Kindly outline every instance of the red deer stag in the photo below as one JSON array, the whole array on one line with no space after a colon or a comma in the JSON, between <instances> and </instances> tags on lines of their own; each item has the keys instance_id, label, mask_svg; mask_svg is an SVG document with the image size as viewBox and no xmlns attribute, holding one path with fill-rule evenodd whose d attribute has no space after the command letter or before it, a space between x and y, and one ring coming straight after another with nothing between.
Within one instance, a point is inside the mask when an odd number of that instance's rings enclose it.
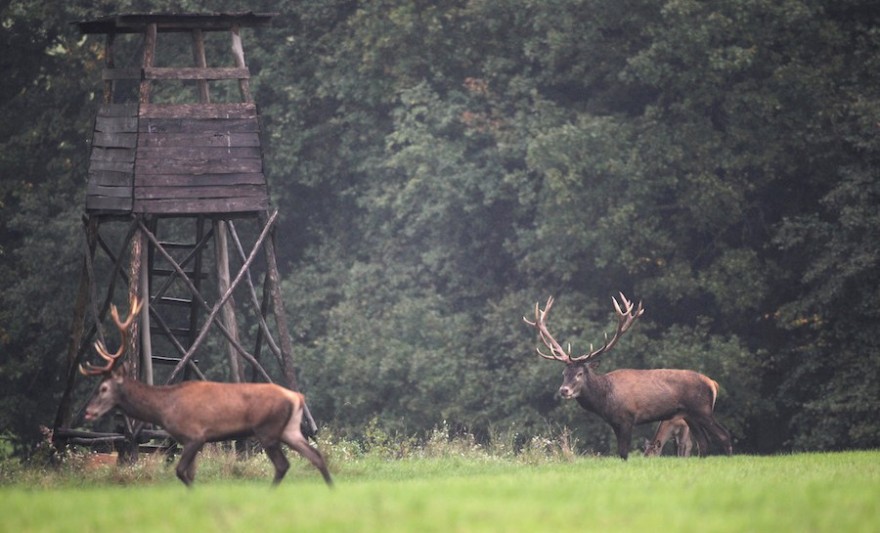
<instances>
[{"instance_id":1,"label":"red deer stag","mask_svg":"<svg viewBox=\"0 0 880 533\"><path fill-rule=\"evenodd\" d=\"M688 425L684 418L679 416L672 419L661 422L654 436L650 441L646 440L644 454L647 457L661 456L663 447L671 438L676 442L677 457L689 457L691 454L693 443Z\"/></svg>"},{"instance_id":2,"label":"red deer stag","mask_svg":"<svg viewBox=\"0 0 880 533\"><path fill-rule=\"evenodd\" d=\"M274 485L280 483L290 466L282 450L281 443L285 443L311 462L321 473L326 483L332 486L332 480L323 457L318 450L310 445L300 430L304 401L302 394L268 383L227 383L192 381L166 386L151 386L126 376L125 365L116 366L128 343L128 330L142 305L133 297L129 319L121 321L115 305L111 309L111 314L123 340L117 353L110 354L102 342L95 342L97 353L108 362L104 366L80 365L80 371L86 375L102 375L103 379L95 395L88 404L85 414L86 421L97 419L117 406L131 417L163 427L183 448L176 470L177 477L189 487L195 480L195 457L206 443L254 436L259 440L275 469Z\"/></svg>"},{"instance_id":3,"label":"red deer stag","mask_svg":"<svg viewBox=\"0 0 880 533\"><path fill-rule=\"evenodd\" d=\"M618 318L617 330L610 341L606 333L604 345L580 356L571 356L571 345L567 353L546 328L546 318L554 302L551 295L542 311L536 303L534 322L522 317L526 323L537 329L539 338L552 353L546 354L538 348L538 354L545 359L557 360L566 364L559 393L565 399L576 399L581 407L598 415L612 427L617 440L618 453L623 460L628 457L633 426L682 416L699 442L701 455L707 448L707 433L719 441L728 455L732 453L731 437L728 431L716 421L713 414L716 385L710 378L691 370L657 369L648 370L620 369L604 374L597 373L595 359L613 348L620 338L644 312L641 302L636 310L621 292L622 305L612 298Z\"/></svg>"}]
</instances>

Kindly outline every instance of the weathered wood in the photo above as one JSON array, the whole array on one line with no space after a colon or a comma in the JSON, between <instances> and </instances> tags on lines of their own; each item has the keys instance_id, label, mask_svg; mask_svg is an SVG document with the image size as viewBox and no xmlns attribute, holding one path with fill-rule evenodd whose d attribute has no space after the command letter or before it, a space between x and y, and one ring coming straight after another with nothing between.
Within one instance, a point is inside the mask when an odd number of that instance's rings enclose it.
<instances>
[{"instance_id":1,"label":"weathered wood","mask_svg":"<svg viewBox=\"0 0 880 533\"><path fill-rule=\"evenodd\" d=\"M257 359L259 357L261 344L264 336L270 348L275 354L279 363L283 366L280 349L272 336L265 318L267 315L269 291L268 290L268 283L264 284L263 298L262 303L258 298L255 285L250 272L247 272L245 278L247 282L253 308L259 310L257 317L260 328L257 334L256 345L254 354ZM229 231L239 257L242 261L246 260L246 254L243 246L235 228L234 222L230 220L228 224Z\"/></svg>"},{"instance_id":2,"label":"weathered wood","mask_svg":"<svg viewBox=\"0 0 880 533\"><path fill-rule=\"evenodd\" d=\"M235 198L257 198L266 196L266 187L257 185L237 186L224 187L220 186L198 187L135 187L134 192L136 201L143 201L157 199L177 199L181 200L190 199Z\"/></svg>"},{"instance_id":3,"label":"weathered wood","mask_svg":"<svg viewBox=\"0 0 880 533\"><path fill-rule=\"evenodd\" d=\"M136 132L107 132L95 131L92 142L93 147L122 148L127 148L134 149L137 145L138 137Z\"/></svg>"},{"instance_id":4,"label":"weathered wood","mask_svg":"<svg viewBox=\"0 0 880 533\"><path fill-rule=\"evenodd\" d=\"M203 174L217 174L226 172L235 173L256 173L262 171L262 161L258 159L220 158L216 159L184 160L150 159L138 159L135 163L135 174L161 174L176 173Z\"/></svg>"},{"instance_id":5,"label":"weathered wood","mask_svg":"<svg viewBox=\"0 0 880 533\"><path fill-rule=\"evenodd\" d=\"M215 259L217 267L218 294L230 293L226 303L221 306L221 314L219 318L230 333L231 339L227 346L227 358L230 369L230 381L235 382L243 381L242 367L239 356L234 344L240 342L237 321L235 315L235 298L230 289L229 253L226 222L222 220L214 220L215 244Z\"/></svg>"},{"instance_id":6,"label":"weathered wood","mask_svg":"<svg viewBox=\"0 0 880 533\"><path fill-rule=\"evenodd\" d=\"M211 325L216 325L230 343L234 344L240 355L256 367L267 382L272 382L271 378L257 361L238 343L231 336L223 324L216 321L217 314L219 310L231 295L249 269L259 250L263 245L266 235L277 219L277 210L272 216L256 241L253 249L248 258L240 268L238 273L231 283L229 289L215 304L209 315L205 320L201 330L186 353L175 367L166 383L172 383L182 369L192 357L202 342L210 329ZM188 279L180 266L142 222L138 221L139 226L158 252L162 255L177 272L183 282L193 294L193 301L201 305L207 310L208 306L193 283Z\"/></svg>"},{"instance_id":7,"label":"weathered wood","mask_svg":"<svg viewBox=\"0 0 880 533\"><path fill-rule=\"evenodd\" d=\"M131 117L137 117L139 105L136 103L111 103L100 105L97 112L97 116L104 117L118 117L122 116Z\"/></svg>"},{"instance_id":8,"label":"weathered wood","mask_svg":"<svg viewBox=\"0 0 880 533\"><path fill-rule=\"evenodd\" d=\"M138 213L171 214L189 215L217 213L258 212L268 208L268 198L264 196L245 198L241 197L235 198L189 199L155 200L135 199L131 210Z\"/></svg>"},{"instance_id":9,"label":"weathered wood","mask_svg":"<svg viewBox=\"0 0 880 533\"><path fill-rule=\"evenodd\" d=\"M231 38L231 50L237 67L245 71L247 71L241 37L240 34L240 29L238 25L233 25L230 30ZM252 102L252 96L249 87L249 82L247 77L239 76L239 86L241 98L244 102Z\"/></svg>"},{"instance_id":10,"label":"weathered wood","mask_svg":"<svg viewBox=\"0 0 880 533\"><path fill-rule=\"evenodd\" d=\"M265 189L266 181L263 173L231 173L227 174L213 174L193 175L173 174L139 175L135 177L134 183L135 187L199 187L245 185L261 185Z\"/></svg>"},{"instance_id":11,"label":"weathered wood","mask_svg":"<svg viewBox=\"0 0 880 533\"><path fill-rule=\"evenodd\" d=\"M184 145L209 147L213 146L222 147L261 147L259 134L255 132L233 133L208 132L206 133L143 133L139 135L140 146L144 148L165 147L172 147Z\"/></svg>"},{"instance_id":12,"label":"weathered wood","mask_svg":"<svg viewBox=\"0 0 880 533\"><path fill-rule=\"evenodd\" d=\"M95 161L124 162L133 162L135 158L135 151L129 148L117 148L115 147L107 148L99 146L93 146L90 158L90 160Z\"/></svg>"},{"instance_id":13,"label":"weathered wood","mask_svg":"<svg viewBox=\"0 0 880 533\"><path fill-rule=\"evenodd\" d=\"M139 114L140 118L165 118L184 119L191 118L196 119L200 118L207 119L230 119L257 118L258 114L256 105L252 103L227 103L205 104L153 104L145 103L140 106Z\"/></svg>"},{"instance_id":14,"label":"weathered wood","mask_svg":"<svg viewBox=\"0 0 880 533\"><path fill-rule=\"evenodd\" d=\"M150 67L148 68L106 68L102 70L102 80L107 81L130 80L221 80L248 79L250 75L248 68L224 67Z\"/></svg>"},{"instance_id":15,"label":"weathered wood","mask_svg":"<svg viewBox=\"0 0 880 533\"><path fill-rule=\"evenodd\" d=\"M236 146L216 147L192 146L185 142L175 146L151 147L139 147L137 151L138 162L148 159L181 160L189 160L204 159L208 160L221 159L261 159L261 150L257 147L240 147ZM120 154L110 153L107 158L123 156Z\"/></svg>"},{"instance_id":16,"label":"weathered wood","mask_svg":"<svg viewBox=\"0 0 880 533\"><path fill-rule=\"evenodd\" d=\"M132 183L132 172L122 172L106 170L98 170L93 168L89 170L89 183L93 182L98 185L121 187L131 187Z\"/></svg>"},{"instance_id":17,"label":"weathered wood","mask_svg":"<svg viewBox=\"0 0 880 533\"><path fill-rule=\"evenodd\" d=\"M117 433L88 431L65 428L59 428L53 436L57 437L60 436L72 438L84 438L88 439L95 438L112 438L117 437L122 438L121 434ZM165 430L143 430L141 433L144 437L152 439L170 438L170 436Z\"/></svg>"},{"instance_id":18,"label":"weathered wood","mask_svg":"<svg viewBox=\"0 0 880 533\"><path fill-rule=\"evenodd\" d=\"M131 200L132 190L131 186L125 187L117 187L105 186L90 182L87 186L87 195L102 197L125 198Z\"/></svg>"},{"instance_id":19,"label":"weathered wood","mask_svg":"<svg viewBox=\"0 0 880 533\"><path fill-rule=\"evenodd\" d=\"M129 175L133 174L134 162L105 161L97 159L90 161L90 171L105 171L125 173Z\"/></svg>"},{"instance_id":20,"label":"weathered wood","mask_svg":"<svg viewBox=\"0 0 880 533\"><path fill-rule=\"evenodd\" d=\"M144 333L141 338L141 361L143 381L149 385L153 385L153 360L151 316L150 287L150 283L149 266L147 266L147 270L141 274L139 289L143 306L142 312L140 316L140 331ZM141 265L149 265L149 248L144 237L140 237L144 240L144 245L141 249Z\"/></svg>"},{"instance_id":21,"label":"weathered wood","mask_svg":"<svg viewBox=\"0 0 880 533\"><path fill-rule=\"evenodd\" d=\"M140 133L228 133L259 132L259 123L255 118L241 119L202 119L198 120L175 118L142 118L137 126Z\"/></svg>"},{"instance_id":22,"label":"weathered wood","mask_svg":"<svg viewBox=\"0 0 880 533\"><path fill-rule=\"evenodd\" d=\"M206 68L207 66L203 33L201 29L197 28L192 30L193 52L193 56L195 64L198 68ZM210 96L208 82L204 79L200 79L197 84L198 88L198 102L205 104L210 103Z\"/></svg>"},{"instance_id":23,"label":"weathered wood","mask_svg":"<svg viewBox=\"0 0 880 533\"><path fill-rule=\"evenodd\" d=\"M144 79L157 80L221 80L249 78L250 74L247 68L223 67L199 68L201 67L152 67L143 69L143 75Z\"/></svg>"},{"instance_id":24,"label":"weathered wood","mask_svg":"<svg viewBox=\"0 0 880 533\"><path fill-rule=\"evenodd\" d=\"M94 211L131 212L132 208L132 200L130 196L127 198L120 198L96 196L88 196L86 200L86 210L91 212Z\"/></svg>"},{"instance_id":25,"label":"weathered wood","mask_svg":"<svg viewBox=\"0 0 880 533\"><path fill-rule=\"evenodd\" d=\"M185 16L150 14L109 18L80 27L89 31L109 28L103 77L105 105L99 107L94 126L85 208L105 221L130 220L140 235L141 254L125 254L126 244L115 257L138 255L143 266L128 268L128 260L114 259L104 242L99 243L115 263L101 317L105 314L111 298L118 299L111 286L117 281L128 284L130 291L139 289L143 297L174 283L166 296L178 297L180 282L197 292L202 269L185 260L180 264L181 251L171 243L159 243L144 224L148 213L150 222L170 218L226 221L242 264L236 277L218 290L224 295L210 307L200 296L186 302L191 313L189 342L174 336L178 329L168 327L158 306L148 307L141 317L140 329L146 336L151 329L165 334L173 346L171 354L151 354L149 343L141 345L143 377L149 382L149 363L155 355L174 357L174 374L182 368L200 375L193 356L208 329L219 329L233 348L229 352L252 363L256 372L252 379L272 381L258 360L261 345L270 347L286 364L285 376L293 372L289 345L285 351L269 332L267 312L278 311L277 286L264 282L264 301L259 305L249 270L271 232L278 212L269 213L268 190L263 170L258 109L250 100L248 77L239 29L257 20L268 22L268 17L212 15ZM250 292L242 303L259 306L259 337L255 355L249 354L235 338L235 314L219 319L237 284L246 278ZM156 65L157 34L172 31L190 32L193 48L194 66ZM141 32L144 42L140 68L114 68L111 34ZM208 68L204 55L203 31L232 31L233 65ZM152 104L153 84L182 79L184 92L195 86L198 104ZM229 219L246 217L252 221L262 214L265 227L247 257ZM243 103L211 103L209 88L212 80L239 80ZM174 275L145 277L149 254L175 253L178 263L172 263ZM133 103L113 104L113 89L124 86L118 80L131 80L137 85ZM131 445L133 454L142 424L128 424L125 433L95 436L100 439L122 440ZM205 321L196 319L203 307L210 315ZM191 280L179 267L197 272ZM88 279L94 291L93 273Z\"/></svg>"},{"instance_id":26,"label":"weathered wood","mask_svg":"<svg viewBox=\"0 0 880 533\"><path fill-rule=\"evenodd\" d=\"M138 121L137 117L118 116L97 116L95 123L95 131L100 132L131 132L133 133L138 131Z\"/></svg>"},{"instance_id":27,"label":"weathered wood","mask_svg":"<svg viewBox=\"0 0 880 533\"><path fill-rule=\"evenodd\" d=\"M76 23L81 33L86 34L135 33L143 33L147 24L155 24L160 32L185 31L190 31L194 28L198 28L204 31L227 31L234 25L245 27L253 27L267 25L277 13L261 13L245 12L243 13L179 14L158 13L132 14L115 15L88 21L81 21Z\"/></svg>"},{"instance_id":28,"label":"weathered wood","mask_svg":"<svg viewBox=\"0 0 880 533\"><path fill-rule=\"evenodd\" d=\"M114 54L113 50L116 34L115 32L106 34L105 43L105 65L107 69L115 69ZM103 104L112 104L115 90L115 85L113 81L104 79Z\"/></svg>"},{"instance_id":29,"label":"weathered wood","mask_svg":"<svg viewBox=\"0 0 880 533\"><path fill-rule=\"evenodd\" d=\"M142 67L145 69L153 66L155 54L157 38L157 24L153 22L147 24L144 33L144 41ZM146 104L150 102L151 92L152 88L151 81L145 79L141 81L139 89L139 103Z\"/></svg>"}]
</instances>

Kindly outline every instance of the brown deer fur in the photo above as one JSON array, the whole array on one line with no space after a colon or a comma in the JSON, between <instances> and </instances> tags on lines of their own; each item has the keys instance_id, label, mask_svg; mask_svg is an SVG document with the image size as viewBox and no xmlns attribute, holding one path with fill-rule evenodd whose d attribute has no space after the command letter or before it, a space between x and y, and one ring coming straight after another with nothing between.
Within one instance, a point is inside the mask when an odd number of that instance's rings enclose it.
<instances>
[{"instance_id":1,"label":"brown deer fur","mask_svg":"<svg viewBox=\"0 0 880 533\"><path fill-rule=\"evenodd\" d=\"M704 375L690 370L662 369L639 370L635 369L622 369L603 374L596 372L597 363L595 358L609 351L644 311L640 303L637 309L620 293L622 304L613 299L618 321L617 332L599 348L579 356L571 356L571 346L567 351L552 336L546 326L546 317L554 301L550 296L543 310L536 304L534 321L524 318L525 322L538 330L539 337L551 354L545 354L538 348L538 354L547 359L560 361L566 364L559 393L565 399L576 399L581 407L598 415L612 427L617 440L618 454L624 459L628 458L633 427L637 425L679 417L685 420L698 444L701 455L708 449L708 435L719 441L727 454L732 454L731 434L714 419L714 407L718 388L717 383Z\"/></svg>"},{"instance_id":2,"label":"brown deer fur","mask_svg":"<svg viewBox=\"0 0 880 533\"><path fill-rule=\"evenodd\" d=\"M261 383L226 383L193 381L167 386L150 386L130 378L120 368L107 375L86 410L86 420L98 418L114 407L118 407L129 416L163 427L183 448L176 472L183 483L190 486L195 477L195 457L206 443L253 436L257 438L275 467L275 485L282 480L289 467L280 445L285 443L311 462L321 473L328 486L333 483L324 460L319 451L310 445L300 431L304 399L301 394L273 384Z\"/></svg>"},{"instance_id":3,"label":"brown deer fur","mask_svg":"<svg viewBox=\"0 0 880 533\"><path fill-rule=\"evenodd\" d=\"M680 416L684 418L698 442L701 455L708 447L707 433L718 439L727 454L732 453L730 436L727 430L716 421L713 413L716 382L701 374L690 370L659 369L647 370L622 369L603 374L595 372L592 364L574 363L566 367L560 393L564 399L576 399L581 407L598 415L612 427L617 438L618 453L623 459L628 457L633 426Z\"/></svg>"},{"instance_id":4,"label":"brown deer fur","mask_svg":"<svg viewBox=\"0 0 880 533\"><path fill-rule=\"evenodd\" d=\"M300 430L304 407L304 395L274 384L262 383L228 383L192 381L166 386L151 386L128 377L124 365L114 368L126 345L127 329L141 307L133 298L131 315L126 322L120 322L116 308L112 307L112 315L123 337L120 351L110 355L101 343L96 344L97 352L110 363L100 368L90 365L81 367L81 372L87 375L102 375L103 379L95 395L86 408L85 420L94 420L117 406L130 417L161 426L183 447L181 458L176 468L176 474L183 483L190 487L195 477L195 458L206 442L236 439L253 436L258 439L275 468L274 484L278 484L287 472L289 464L281 448L282 443L287 444L312 463L321 473L326 483L332 486L332 480L323 457L318 450L310 445Z\"/></svg>"},{"instance_id":5,"label":"brown deer fur","mask_svg":"<svg viewBox=\"0 0 880 533\"><path fill-rule=\"evenodd\" d=\"M652 439L646 442L644 453L646 457L661 456L664 445L671 439L675 440L676 447L676 452L678 457L689 457L692 451L693 443L687 422L681 417L677 417L672 419L663 421L659 424L655 434Z\"/></svg>"}]
</instances>

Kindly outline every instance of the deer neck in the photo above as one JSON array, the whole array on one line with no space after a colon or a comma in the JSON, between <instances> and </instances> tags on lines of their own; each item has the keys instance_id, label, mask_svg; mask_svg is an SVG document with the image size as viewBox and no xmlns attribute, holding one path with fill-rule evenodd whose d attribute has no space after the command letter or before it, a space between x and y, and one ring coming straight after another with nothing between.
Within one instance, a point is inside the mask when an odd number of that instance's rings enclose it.
<instances>
[{"instance_id":1,"label":"deer neck","mask_svg":"<svg viewBox=\"0 0 880 533\"><path fill-rule=\"evenodd\" d=\"M604 417L603 413L608 411L609 398L611 398L611 385L610 380L607 375L596 373L592 368L587 367L585 379L579 395L576 398L579 405L583 408Z\"/></svg>"},{"instance_id":2,"label":"deer neck","mask_svg":"<svg viewBox=\"0 0 880 533\"><path fill-rule=\"evenodd\" d=\"M151 386L130 378L125 378L120 386L118 405L128 416L153 424L162 424L163 406L167 404L169 399L167 394L158 387Z\"/></svg>"}]
</instances>

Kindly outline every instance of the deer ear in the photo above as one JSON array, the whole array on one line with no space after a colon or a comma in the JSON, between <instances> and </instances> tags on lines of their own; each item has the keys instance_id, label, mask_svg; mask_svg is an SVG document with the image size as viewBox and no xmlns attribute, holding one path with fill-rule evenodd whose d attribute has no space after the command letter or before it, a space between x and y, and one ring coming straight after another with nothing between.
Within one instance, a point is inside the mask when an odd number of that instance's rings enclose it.
<instances>
[{"instance_id":1,"label":"deer ear","mask_svg":"<svg viewBox=\"0 0 880 533\"><path fill-rule=\"evenodd\" d=\"M596 361L593 361L588 364L588 367L593 370L597 369L600 363L597 359Z\"/></svg>"}]
</instances>

